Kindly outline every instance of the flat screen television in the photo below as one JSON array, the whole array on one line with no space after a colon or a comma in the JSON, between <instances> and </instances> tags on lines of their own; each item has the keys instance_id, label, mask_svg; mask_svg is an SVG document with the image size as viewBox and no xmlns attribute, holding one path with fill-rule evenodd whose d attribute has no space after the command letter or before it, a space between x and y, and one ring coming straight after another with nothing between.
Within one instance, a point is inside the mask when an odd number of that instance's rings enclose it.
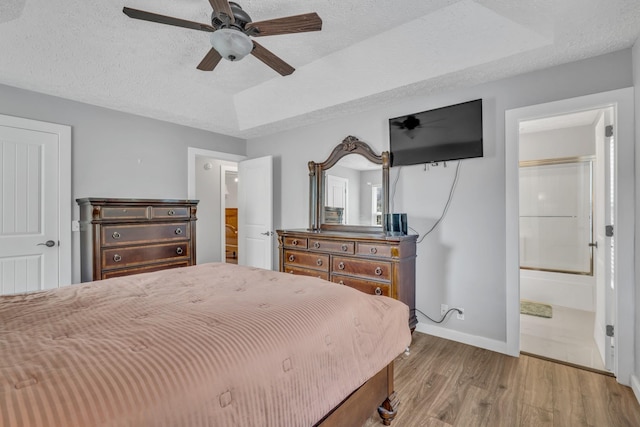
<instances>
[{"instance_id":1,"label":"flat screen television","mask_svg":"<svg viewBox=\"0 0 640 427\"><path fill-rule=\"evenodd\" d=\"M391 166L397 166L430 163L478 157L483 155L482 99L475 100L404 116L389 119Z\"/></svg>"}]
</instances>

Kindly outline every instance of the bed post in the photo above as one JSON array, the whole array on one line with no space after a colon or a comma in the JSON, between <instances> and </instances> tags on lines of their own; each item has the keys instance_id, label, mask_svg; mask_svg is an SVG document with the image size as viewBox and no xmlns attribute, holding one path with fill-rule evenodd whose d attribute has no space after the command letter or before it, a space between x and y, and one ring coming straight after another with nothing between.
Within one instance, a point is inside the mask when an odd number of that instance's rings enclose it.
<instances>
[{"instance_id":1,"label":"bed post","mask_svg":"<svg viewBox=\"0 0 640 427\"><path fill-rule=\"evenodd\" d=\"M393 380L394 376L394 364L392 363L387 366L387 397L384 401L381 406L378 407L378 412L385 426L389 426L394 419L397 413L397 409L399 405L399 400L394 390Z\"/></svg>"}]
</instances>

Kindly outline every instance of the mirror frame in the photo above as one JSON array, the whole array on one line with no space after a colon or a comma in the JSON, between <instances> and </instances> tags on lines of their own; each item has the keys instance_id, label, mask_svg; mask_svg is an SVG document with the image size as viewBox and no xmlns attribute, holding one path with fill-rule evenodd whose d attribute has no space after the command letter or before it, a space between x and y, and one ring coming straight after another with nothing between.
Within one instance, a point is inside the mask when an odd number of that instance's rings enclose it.
<instances>
[{"instance_id":1,"label":"mirror frame","mask_svg":"<svg viewBox=\"0 0 640 427\"><path fill-rule=\"evenodd\" d=\"M390 157L388 151L384 151L380 155L376 155L369 145L354 136L347 136L341 143L337 145L329 156L324 162L319 163L308 161L310 189L309 226L310 231L321 231L325 230L384 233L383 225L379 226L369 226L341 224L323 224L324 190L324 173L332 167L342 158L348 155L355 154L361 155L373 163L382 166L382 190L383 194L382 213L382 223L389 209L389 177Z\"/></svg>"}]
</instances>

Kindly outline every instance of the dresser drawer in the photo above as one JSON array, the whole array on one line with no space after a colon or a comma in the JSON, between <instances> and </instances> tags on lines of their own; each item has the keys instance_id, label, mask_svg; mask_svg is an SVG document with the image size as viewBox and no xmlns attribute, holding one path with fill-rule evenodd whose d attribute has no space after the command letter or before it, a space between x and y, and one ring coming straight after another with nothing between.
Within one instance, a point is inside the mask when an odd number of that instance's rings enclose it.
<instances>
[{"instance_id":1,"label":"dresser drawer","mask_svg":"<svg viewBox=\"0 0 640 427\"><path fill-rule=\"evenodd\" d=\"M336 241L316 239L309 239L309 249L322 251L328 253L353 254L354 252L355 245L353 241Z\"/></svg>"},{"instance_id":2,"label":"dresser drawer","mask_svg":"<svg viewBox=\"0 0 640 427\"><path fill-rule=\"evenodd\" d=\"M182 218L190 218L190 208L187 206L151 206L151 219L159 219Z\"/></svg>"},{"instance_id":3,"label":"dresser drawer","mask_svg":"<svg viewBox=\"0 0 640 427\"><path fill-rule=\"evenodd\" d=\"M365 293L373 295L379 295L390 296L390 285L373 281L346 276L332 275L331 281L335 283L351 287Z\"/></svg>"},{"instance_id":4,"label":"dresser drawer","mask_svg":"<svg viewBox=\"0 0 640 427\"><path fill-rule=\"evenodd\" d=\"M285 237L283 242L284 246L284 247L291 248L296 248L307 249L308 245L308 241L307 238L287 237Z\"/></svg>"},{"instance_id":5,"label":"dresser drawer","mask_svg":"<svg viewBox=\"0 0 640 427\"><path fill-rule=\"evenodd\" d=\"M178 243L173 243L117 248L103 249L101 262L102 268L116 268L142 264L152 262L158 262L175 258L189 258L189 246L188 242L182 242Z\"/></svg>"},{"instance_id":6,"label":"dresser drawer","mask_svg":"<svg viewBox=\"0 0 640 427\"><path fill-rule=\"evenodd\" d=\"M329 272L329 255L289 250L284 250L284 262L285 266L294 266L307 268Z\"/></svg>"},{"instance_id":7,"label":"dresser drawer","mask_svg":"<svg viewBox=\"0 0 640 427\"><path fill-rule=\"evenodd\" d=\"M126 220L149 219L149 211L148 207L124 206L110 206L108 207L102 207L100 210L100 218L108 220Z\"/></svg>"},{"instance_id":8,"label":"dresser drawer","mask_svg":"<svg viewBox=\"0 0 640 427\"><path fill-rule=\"evenodd\" d=\"M102 272L101 279L106 279L116 277L126 276L130 275L157 271L181 267L185 267L191 264L187 261L181 261L177 262L174 262L148 266L127 268L112 270L107 270Z\"/></svg>"},{"instance_id":9,"label":"dresser drawer","mask_svg":"<svg viewBox=\"0 0 640 427\"><path fill-rule=\"evenodd\" d=\"M374 260L366 260L344 257L334 257L332 264L332 272L339 274L341 274L372 278L379 280L383 280L390 281L391 277L391 264L392 263Z\"/></svg>"},{"instance_id":10,"label":"dresser drawer","mask_svg":"<svg viewBox=\"0 0 640 427\"><path fill-rule=\"evenodd\" d=\"M385 245L376 244L368 243L357 243L356 248L356 254L364 256L379 257L390 258L392 254L391 253L391 246Z\"/></svg>"},{"instance_id":11,"label":"dresser drawer","mask_svg":"<svg viewBox=\"0 0 640 427\"><path fill-rule=\"evenodd\" d=\"M321 278L325 280L329 280L329 273L326 271L321 271L298 267L289 265L285 265L284 272L297 275L302 275Z\"/></svg>"},{"instance_id":12,"label":"dresser drawer","mask_svg":"<svg viewBox=\"0 0 640 427\"><path fill-rule=\"evenodd\" d=\"M103 247L106 247L141 242L176 240L186 240L190 239L190 228L189 223L184 222L180 223L169 223L122 225L106 225L101 228L101 239Z\"/></svg>"}]
</instances>

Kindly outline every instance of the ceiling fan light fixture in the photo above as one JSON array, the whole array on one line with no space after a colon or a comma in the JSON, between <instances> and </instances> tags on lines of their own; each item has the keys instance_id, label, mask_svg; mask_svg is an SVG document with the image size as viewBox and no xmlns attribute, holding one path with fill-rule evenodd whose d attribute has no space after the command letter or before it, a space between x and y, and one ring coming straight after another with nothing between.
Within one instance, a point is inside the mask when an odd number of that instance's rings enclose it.
<instances>
[{"instance_id":1,"label":"ceiling fan light fixture","mask_svg":"<svg viewBox=\"0 0 640 427\"><path fill-rule=\"evenodd\" d=\"M210 38L213 48L224 58L231 61L239 61L251 52L253 48L253 44L249 36L238 30L227 28L222 28L211 33Z\"/></svg>"}]
</instances>

